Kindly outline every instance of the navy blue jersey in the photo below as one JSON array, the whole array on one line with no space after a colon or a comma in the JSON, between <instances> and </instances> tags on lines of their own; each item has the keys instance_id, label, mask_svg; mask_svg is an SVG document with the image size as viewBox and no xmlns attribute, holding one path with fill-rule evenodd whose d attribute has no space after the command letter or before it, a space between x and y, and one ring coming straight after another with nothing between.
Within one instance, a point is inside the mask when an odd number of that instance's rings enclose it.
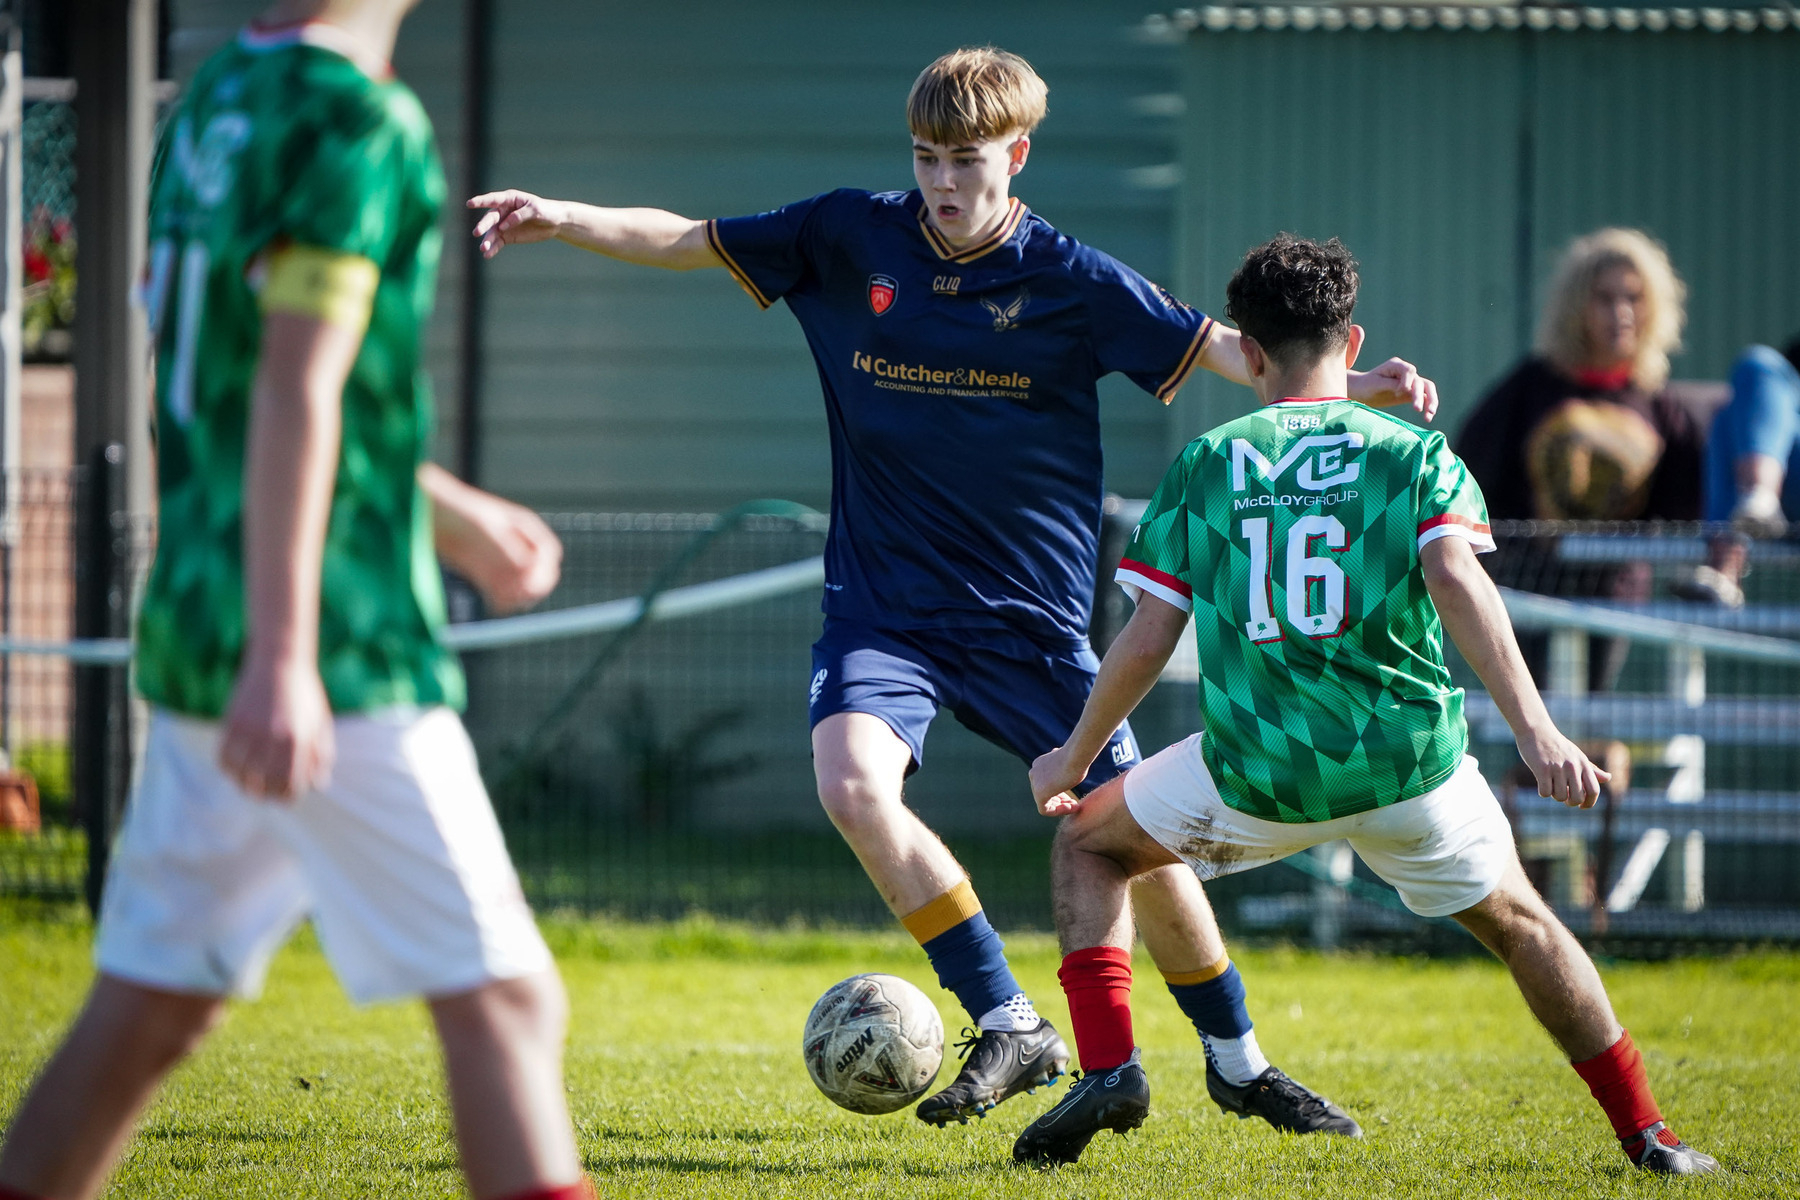
<instances>
[{"instance_id":1,"label":"navy blue jersey","mask_svg":"<svg viewBox=\"0 0 1800 1200\"><path fill-rule=\"evenodd\" d=\"M840 190L757 215L708 222L709 243L738 281L763 308L784 299L801 324L819 368L830 428L833 474L824 612L885 629L1009 628L1050 649L1085 644L1093 591L1103 484L1096 381L1116 370L1167 402L1192 372L1216 324L1116 260L1061 234L1015 199L1000 230L980 243L956 251L928 224L921 194Z\"/></svg>"}]
</instances>

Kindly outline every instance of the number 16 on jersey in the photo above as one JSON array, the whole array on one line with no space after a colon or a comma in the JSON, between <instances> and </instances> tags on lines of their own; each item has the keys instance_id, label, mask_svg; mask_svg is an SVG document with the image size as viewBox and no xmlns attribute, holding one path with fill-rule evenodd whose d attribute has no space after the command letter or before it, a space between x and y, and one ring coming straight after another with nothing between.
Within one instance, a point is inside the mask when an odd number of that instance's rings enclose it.
<instances>
[{"instance_id":1,"label":"number 16 on jersey","mask_svg":"<svg viewBox=\"0 0 1800 1200\"><path fill-rule=\"evenodd\" d=\"M1334 553L1344 550L1348 538L1343 524L1334 516L1315 514L1298 518L1289 530L1285 542L1283 583L1286 625L1308 638L1330 638L1341 633L1347 617L1347 576L1336 560L1316 553L1321 548ZM1247 542L1249 555L1246 635L1254 644L1281 641L1287 635L1274 613L1272 570L1274 566L1273 528L1270 516L1242 518L1238 534Z\"/></svg>"}]
</instances>

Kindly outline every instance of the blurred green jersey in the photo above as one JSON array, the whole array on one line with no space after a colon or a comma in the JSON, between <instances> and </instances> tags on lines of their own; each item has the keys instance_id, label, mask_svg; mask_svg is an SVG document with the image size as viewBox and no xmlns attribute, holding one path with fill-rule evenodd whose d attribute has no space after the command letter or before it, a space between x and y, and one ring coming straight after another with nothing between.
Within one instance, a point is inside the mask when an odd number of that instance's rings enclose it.
<instances>
[{"instance_id":1,"label":"blurred green jersey","mask_svg":"<svg viewBox=\"0 0 1800 1200\"><path fill-rule=\"evenodd\" d=\"M158 547L138 619L137 687L154 704L204 718L223 714L246 640L242 521L247 418L264 322L256 296L264 254L290 244L367 257L380 271L370 322L343 394L341 450L324 553L319 623L320 671L334 712L345 713L395 706L462 705L460 665L439 640L445 610L428 505L415 480L430 441L434 411L418 348L433 300L445 186L429 121L414 94L379 65L353 61L360 48L329 24L304 24L271 29L248 28L203 65L163 129L151 182L150 261L146 292L157 358Z\"/></svg>"},{"instance_id":2,"label":"blurred green jersey","mask_svg":"<svg viewBox=\"0 0 1800 1200\"><path fill-rule=\"evenodd\" d=\"M1191 443L1166 473L1116 573L1120 583L1192 611L1198 651L1204 759L1227 805L1257 818L1294 823L1336 819L1420 795L1448 778L1468 746L1460 689L1454 687L1443 659L1441 624L1420 570L1419 550L1438 536L1464 536L1478 552L1494 549L1480 488L1442 437L1345 399L1281 401L1213 429Z\"/></svg>"}]
</instances>

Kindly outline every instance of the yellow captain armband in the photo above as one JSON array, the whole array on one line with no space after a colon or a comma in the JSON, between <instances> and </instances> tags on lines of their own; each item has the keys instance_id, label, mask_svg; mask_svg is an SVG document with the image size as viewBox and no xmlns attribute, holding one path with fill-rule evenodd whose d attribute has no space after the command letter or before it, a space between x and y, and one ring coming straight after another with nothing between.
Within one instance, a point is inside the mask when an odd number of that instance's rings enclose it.
<instances>
[{"instance_id":1,"label":"yellow captain armband","mask_svg":"<svg viewBox=\"0 0 1800 1200\"><path fill-rule=\"evenodd\" d=\"M317 318L331 325L362 332L368 325L379 277L379 267L367 257L307 245L288 244L266 254L259 300L264 313L280 312Z\"/></svg>"}]
</instances>

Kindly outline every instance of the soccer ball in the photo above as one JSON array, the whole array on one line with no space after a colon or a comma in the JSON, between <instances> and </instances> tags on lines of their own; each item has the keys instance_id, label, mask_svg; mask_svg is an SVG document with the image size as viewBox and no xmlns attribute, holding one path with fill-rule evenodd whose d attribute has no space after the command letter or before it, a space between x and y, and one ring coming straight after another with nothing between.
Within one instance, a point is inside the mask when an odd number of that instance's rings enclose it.
<instances>
[{"instance_id":1,"label":"soccer ball","mask_svg":"<svg viewBox=\"0 0 1800 1200\"><path fill-rule=\"evenodd\" d=\"M893 975L872 973L853 976L833 986L815 1004L804 1027L803 1051L808 1072L821 1092L839 1106L860 1114L886 1114L905 1107L925 1093L937 1075L943 1057L944 1035L938 1012L922 991Z\"/></svg>"}]
</instances>

